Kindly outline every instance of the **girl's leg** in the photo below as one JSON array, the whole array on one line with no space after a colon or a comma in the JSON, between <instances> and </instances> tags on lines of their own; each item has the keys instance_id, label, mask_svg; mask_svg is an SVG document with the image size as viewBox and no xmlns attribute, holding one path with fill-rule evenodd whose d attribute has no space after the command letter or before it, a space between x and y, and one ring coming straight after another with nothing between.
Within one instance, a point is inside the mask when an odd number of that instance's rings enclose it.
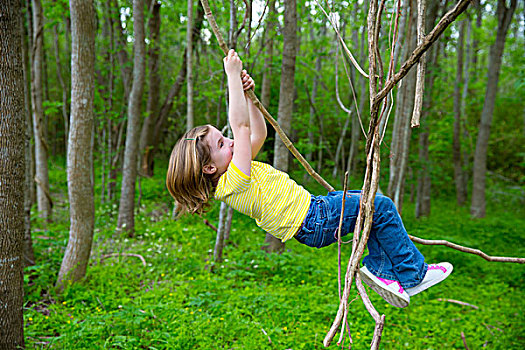
<instances>
[{"instance_id":1,"label":"girl's leg","mask_svg":"<svg viewBox=\"0 0 525 350\"><path fill-rule=\"evenodd\" d=\"M424 258L409 238L394 204L387 196L377 195L375 201L375 210L372 229L369 236L368 245L369 255L363 259L364 264L374 275L386 279L399 281L404 289L418 285L424 277L427 270ZM320 248L335 243L341 210L343 195L342 191L331 192L326 196L318 196L313 198L312 205L302 230L296 236L297 241L310 246ZM357 216L359 211L360 191L348 191L345 197L345 207L342 236L352 236L355 226Z\"/></svg>"},{"instance_id":2,"label":"girl's leg","mask_svg":"<svg viewBox=\"0 0 525 350\"><path fill-rule=\"evenodd\" d=\"M375 275L382 278L399 281L402 287L406 288L410 288L419 284L425 276L427 270L427 266L422 255L409 238L398 212L394 204L390 198L378 194L375 199L375 210L372 229L370 233L368 244L369 255L364 258L363 262L366 267Z\"/></svg>"}]
</instances>

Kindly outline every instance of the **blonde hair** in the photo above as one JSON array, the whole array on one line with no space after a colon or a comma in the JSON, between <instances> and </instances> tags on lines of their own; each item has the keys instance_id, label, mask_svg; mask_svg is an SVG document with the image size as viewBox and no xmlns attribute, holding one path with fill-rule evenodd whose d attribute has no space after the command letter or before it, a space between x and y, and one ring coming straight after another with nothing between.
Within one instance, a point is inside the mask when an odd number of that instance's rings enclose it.
<instances>
[{"instance_id":1,"label":"blonde hair","mask_svg":"<svg viewBox=\"0 0 525 350\"><path fill-rule=\"evenodd\" d=\"M178 207L179 216L187 213L196 214L200 214L206 211L209 207L208 201L212 195L214 188L213 179L211 175L203 173L203 167L211 162L211 154L208 142L204 139L210 130L210 125L205 125L196 127L186 132L178 141L174 147L170 157L166 180L166 185L168 190L177 203Z\"/></svg>"}]
</instances>

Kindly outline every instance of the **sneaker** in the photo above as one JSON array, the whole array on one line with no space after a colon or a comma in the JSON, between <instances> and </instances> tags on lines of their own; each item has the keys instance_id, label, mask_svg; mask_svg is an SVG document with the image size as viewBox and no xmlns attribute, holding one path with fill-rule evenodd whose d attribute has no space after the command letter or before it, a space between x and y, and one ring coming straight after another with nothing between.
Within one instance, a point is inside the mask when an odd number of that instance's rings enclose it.
<instances>
[{"instance_id":1,"label":"sneaker","mask_svg":"<svg viewBox=\"0 0 525 350\"><path fill-rule=\"evenodd\" d=\"M374 275L365 267L367 266L362 266L359 271L361 277L364 282L368 285L377 293L388 303L396 307L403 308L409 305L410 299L409 295L407 293L399 283L398 281L390 280L381 278Z\"/></svg>"},{"instance_id":2,"label":"sneaker","mask_svg":"<svg viewBox=\"0 0 525 350\"><path fill-rule=\"evenodd\" d=\"M415 295L444 280L449 276L453 269L453 267L450 263L446 262L442 262L438 264L432 264L428 265L428 268L425 276L423 280L420 284L416 286L411 288L407 288L406 292L411 296Z\"/></svg>"}]
</instances>

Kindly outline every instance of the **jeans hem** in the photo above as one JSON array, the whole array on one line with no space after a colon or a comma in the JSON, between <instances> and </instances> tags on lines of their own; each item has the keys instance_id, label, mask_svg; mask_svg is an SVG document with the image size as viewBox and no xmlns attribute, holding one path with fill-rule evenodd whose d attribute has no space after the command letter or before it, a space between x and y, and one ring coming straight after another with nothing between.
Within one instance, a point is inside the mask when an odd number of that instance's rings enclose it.
<instances>
[{"instance_id":1,"label":"jeans hem","mask_svg":"<svg viewBox=\"0 0 525 350\"><path fill-rule=\"evenodd\" d=\"M379 271L368 265L367 264L363 263L371 273L377 277L392 280L399 282L404 289L406 289L414 287L420 284L423 280L425 276L428 269L428 267L427 263L424 263L423 267L424 267L422 271L418 273L417 280L418 281L410 282L402 282L398 280L397 276L391 275L390 274Z\"/></svg>"}]
</instances>

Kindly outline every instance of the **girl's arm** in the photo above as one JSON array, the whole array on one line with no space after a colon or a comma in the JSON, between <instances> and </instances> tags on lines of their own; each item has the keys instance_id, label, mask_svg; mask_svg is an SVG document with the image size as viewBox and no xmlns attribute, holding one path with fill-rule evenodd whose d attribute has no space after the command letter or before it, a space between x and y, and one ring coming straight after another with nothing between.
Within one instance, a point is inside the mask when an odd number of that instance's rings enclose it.
<instances>
[{"instance_id":1,"label":"girl's arm","mask_svg":"<svg viewBox=\"0 0 525 350\"><path fill-rule=\"evenodd\" d=\"M232 160L237 168L250 177L251 159L250 121L248 109L241 79L242 63L235 50L230 50L224 60L224 66L228 81L229 105L228 115L231 128L233 133L234 139L233 153Z\"/></svg>"},{"instance_id":2,"label":"girl's arm","mask_svg":"<svg viewBox=\"0 0 525 350\"><path fill-rule=\"evenodd\" d=\"M246 96L248 108L250 122L251 136L251 147L252 159L254 159L263 145L267 135L267 130L265 120L263 115L260 110L256 107L251 99ZM245 91L254 87L254 83L252 78L243 69L242 76L243 87Z\"/></svg>"}]
</instances>

